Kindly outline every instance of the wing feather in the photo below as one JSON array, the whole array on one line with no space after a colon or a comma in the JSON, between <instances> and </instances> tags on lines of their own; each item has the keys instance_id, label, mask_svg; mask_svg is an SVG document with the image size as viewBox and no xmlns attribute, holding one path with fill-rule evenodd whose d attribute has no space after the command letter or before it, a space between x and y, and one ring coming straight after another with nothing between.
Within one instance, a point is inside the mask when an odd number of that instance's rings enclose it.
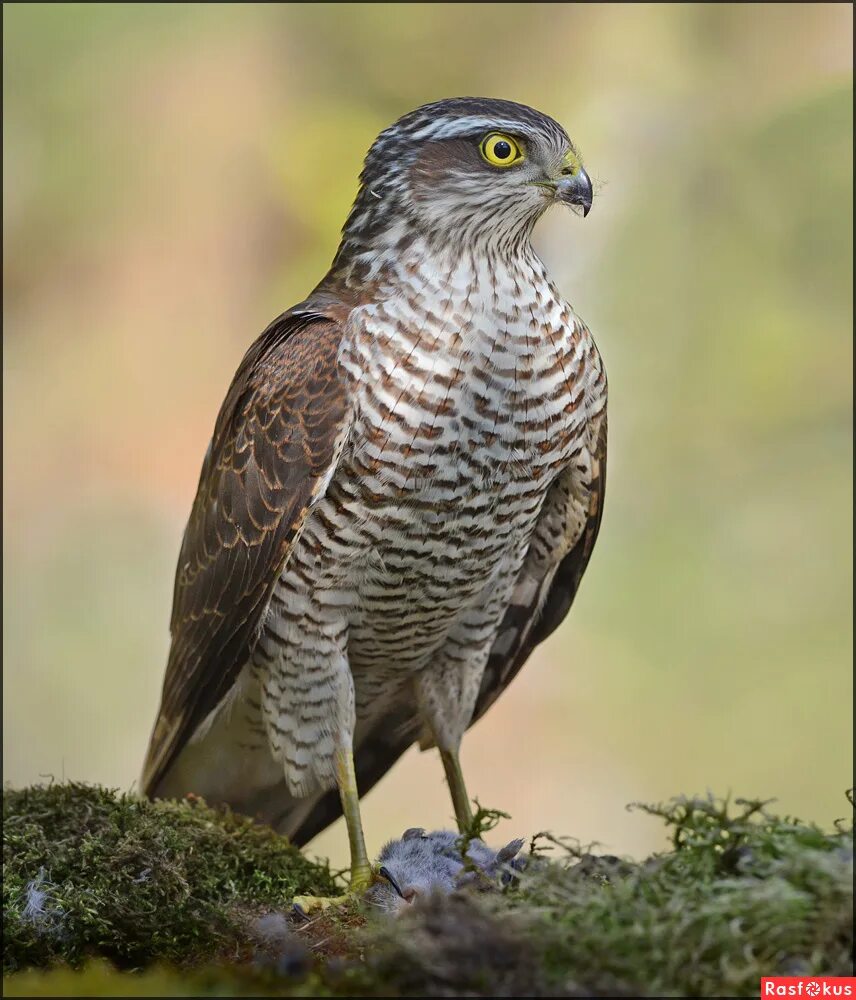
<instances>
[{"instance_id":1,"label":"wing feather","mask_svg":"<svg viewBox=\"0 0 856 1000\"><path fill-rule=\"evenodd\" d=\"M564 516L562 492L566 485L561 478L553 487L558 491L556 512L566 532L555 532L552 525L545 520L530 547L530 552L542 547L548 558L539 557L535 560L541 571L533 573L525 563L487 663L472 721L477 721L509 685L536 646L549 636L565 618L571 607L595 544L601 524L606 478L607 422L605 410L596 428L590 482L582 528L574 531L574 520Z\"/></svg>"},{"instance_id":2,"label":"wing feather","mask_svg":"<svg viewBox=\"0 0 856 1000\"><path fill-rule=\"evenodd\" d=\"M309 509L325 488L349 428L349 396L337 362L342 330L336 322L317 313L289 312L274 321L247 352L227 393L204 461L198 489L183 540L176 572L171 621L172 640L159 713L152 736L142 779L145 794L153 794L180 751L232 688L258 637L274 587Z\"/></svg>"}]
</instances>

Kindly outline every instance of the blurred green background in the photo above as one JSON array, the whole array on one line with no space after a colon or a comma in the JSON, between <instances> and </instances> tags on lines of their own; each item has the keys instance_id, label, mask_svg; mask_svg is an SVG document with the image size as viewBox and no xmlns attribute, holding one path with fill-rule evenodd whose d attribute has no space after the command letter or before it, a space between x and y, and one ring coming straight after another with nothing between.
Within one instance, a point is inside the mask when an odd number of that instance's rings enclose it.
<instances>
[{"instance_id":1,"label":"blurred green background","mask_svg":"<svg viewBox=\"0 0 856 1000\"><path fill-rule=\"evenodd\" d=\"M610 385L610 472L602 535L573 613L463 744L470 787L483 803L511 812L508 834L550 829L636 855L661 847L659 825L623 809L626 803L709 789L778 798L781 809L827 824L843 812L851 778L852 10L850 4L509 4L6 4L4 8L5 629L4 778L17 786L49 775L128 786L136 779L158 702L177 549L218 405L245 349L272 317L304 296L330 264L365 150L380 129L419 103L455 95L501 96L533 105L563 122L582 150L598 194L588 220L556 211L540 224L535 241L566 296L590 325L606 361ZM370 850L411 825L448 826L451 810L436 756L411 752L365 801ZM344 832L337 826L314 845L337 861L345 859Z\"/></svg>"}]
</instances>

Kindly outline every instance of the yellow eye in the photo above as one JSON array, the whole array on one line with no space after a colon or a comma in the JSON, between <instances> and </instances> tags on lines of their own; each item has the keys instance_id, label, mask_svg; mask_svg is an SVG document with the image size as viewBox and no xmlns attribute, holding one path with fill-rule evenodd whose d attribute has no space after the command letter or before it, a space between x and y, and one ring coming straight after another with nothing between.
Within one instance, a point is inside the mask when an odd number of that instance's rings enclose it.
<instances>
[{"instance_id":1,"label":"yellow eye","mask_svg":"<svg viewBox=\"0 0 856 1000\"><path fill-rule=\"evenodd\" d=\"M493 166L502 167L508 167L520 162L524 159L524 154L515 140L509 136L501 133L492 133L483 140L480 146L480 150L484 159Z\"/></svg>"}]
</instances>

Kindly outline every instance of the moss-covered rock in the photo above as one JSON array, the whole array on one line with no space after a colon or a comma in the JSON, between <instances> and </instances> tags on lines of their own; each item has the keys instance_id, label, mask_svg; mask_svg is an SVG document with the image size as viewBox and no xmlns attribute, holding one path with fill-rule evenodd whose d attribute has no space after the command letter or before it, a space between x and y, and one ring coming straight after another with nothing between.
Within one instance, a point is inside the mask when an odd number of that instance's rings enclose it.
<instances>
[{"instance_id":1,"label":"moss-covered rock","mask_svg":"<svg viewBox=\"0 0 856 1000\"><path fill-rule=\"evenodd\" d=\"M227 812L213 811L198 800L156 803L82 784L54 784L4 792L3 850L4 972L61 961L76 965L89 956L103 957L124 968L143 967L157 961L194 964L234 950L246 937L247 915L261 906L284 905L296 893L330 894L336 890L328 867L312 862L273 831Z\"/></svg>"},{"instance_id":2,"label":"moss-covered rock","mask_svg":"<svg viewBox=\"0 0 856 1000\"><path fill-rule=\"evenodd\" d=\"M195 803L154 805L94 788L64 785L7 793L4 904L6 911L5 968L62 964L47 971L22 971L5 979L7 996L265 996L664 996L757 996L760 977L777 974L852 974L852 823L828 833L813 825L774 816L759 802L680 798L659 807L642 807L671 828L673 850L641 863L590 854L565 841L535 842L526 872L503 891L459 893L427 900L396 919L375 919L351 905L300 927L290 925L282 905L297 891L334 891L328 869L312 864L272 832ZM98 956L80 971L73 971L85 956Z\"/></svg>"}]
</instances>

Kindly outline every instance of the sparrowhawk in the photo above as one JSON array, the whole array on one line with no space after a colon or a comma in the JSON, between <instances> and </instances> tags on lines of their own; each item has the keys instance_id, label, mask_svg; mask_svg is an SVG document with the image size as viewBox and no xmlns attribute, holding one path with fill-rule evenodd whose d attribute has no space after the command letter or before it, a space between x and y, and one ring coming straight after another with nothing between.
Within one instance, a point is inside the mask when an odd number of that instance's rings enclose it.
<instances>
[{"instance_id":1,"label":"sparrowhawk","mask_svg":"<svg viewBox=\"0 0 856 1000\"><path fill-rule=\"evenodd\" d=\"M370 789L414 741L440 751L459 826L472 816L458 755L462 736L506 688L533 650L567 615L595 543L603 507L606 458L606 376L591 334L557 290L529 241L537 220L555 202L590 210L592 185L566 132L554 120L528 107L503 100L464 98L439 101L410 112L380 134L367 154L357 196L330 270L307 299L276 318L247 351L221 407L182 544L175 580L168 668L142 780L146 794L167 797L193 792L269 823L301 845L344 812L348 826L354 891L372 878L361 827L358 793Z\"/></svg>"}]
</instances>

